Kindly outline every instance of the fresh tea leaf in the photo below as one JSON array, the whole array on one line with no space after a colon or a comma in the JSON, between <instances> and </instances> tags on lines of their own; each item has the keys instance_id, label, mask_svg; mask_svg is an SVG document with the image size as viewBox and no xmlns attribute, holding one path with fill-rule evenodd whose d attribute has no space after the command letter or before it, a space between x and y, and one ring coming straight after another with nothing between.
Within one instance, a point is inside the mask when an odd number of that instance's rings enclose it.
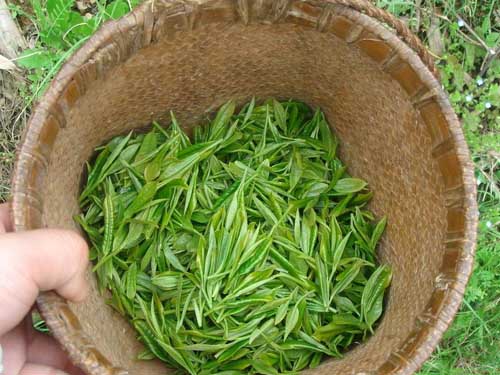
<instances>
[{"instance_id":1,"label":"fresh tea leaf","mask_svg":"<svg viewBox=\"0 0 500 375\"><path fill-rule=\"evenodd\" d=\"M301 102L269 100L262 105L253 100L235 115L235 103L227 102L205 127L195 128L192 140L187 136L173 114L171 126L165 129L155 122L150 132L117 137L98 149L94 162L89 164L87 182L79 199L83 213L75 219L90 238L92 259L101 290L108 289L111 293L109 304L131 321L147 349L140 355L141 359L159 358L169 366L191 374L263 374L296 373L308 367L316 367L324 356L336 356L371 333L382 313L384 294L392 275L388 266L374 266L376 246L386 226L385 218L373 225L373 215L363 207L371 196L363 180L345 176L346 168L336 156L337 141L320 109L313 112ZM122 12L117 6L109 12Z\"/></svg>"}]
</instances>

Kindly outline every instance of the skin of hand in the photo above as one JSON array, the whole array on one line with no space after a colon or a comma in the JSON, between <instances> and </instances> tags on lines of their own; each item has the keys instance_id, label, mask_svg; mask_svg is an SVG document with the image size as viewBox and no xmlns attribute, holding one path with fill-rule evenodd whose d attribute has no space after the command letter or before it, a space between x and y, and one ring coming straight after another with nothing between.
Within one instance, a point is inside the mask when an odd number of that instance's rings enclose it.
<instances>
[{"instance_id":1,"label":"skin of hand","mask_svg":"<svg viewBox=\"0 0 500 375\"><path fill-rule=\"evenodd\" d=\"M76 233L71 231L54 229L45 229L12 233L8 204L0 204L0 342L3 352L3 375L85 375L82 371L73 366L67 356L54 339L33 329L31 319L31 310L40 291L54 290L63 297L74 302L80 302L86 297L88 285L85 279L85 272L88 262L88 248L85 240Z\"/></svg>"}]
</instances>

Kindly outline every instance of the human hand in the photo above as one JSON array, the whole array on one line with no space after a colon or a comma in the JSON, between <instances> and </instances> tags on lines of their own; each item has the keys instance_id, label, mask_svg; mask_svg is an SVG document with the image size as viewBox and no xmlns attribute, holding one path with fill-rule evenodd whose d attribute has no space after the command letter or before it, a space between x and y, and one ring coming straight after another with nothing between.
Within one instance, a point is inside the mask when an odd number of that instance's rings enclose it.
<instances>
[{"instance_id":1,"label":"human hand","mask_svg":"<svg viewBox=\"0 0 500 375\"><path fill-rule=\"evenodd\" d=\"M9 233L12 229L7 204L0 204L0 344L3 351L3 375L83 375L82 371L73 366L64 352L53 338L36 331L32 327L30 311L40 291L54 290L64 298L77 302L83 300L87 293L87 284L84 275L88 260L88 250L86 242L77 234L71 231L51 229L36 230L19 233Z\"/></svg>"}]
</instances>

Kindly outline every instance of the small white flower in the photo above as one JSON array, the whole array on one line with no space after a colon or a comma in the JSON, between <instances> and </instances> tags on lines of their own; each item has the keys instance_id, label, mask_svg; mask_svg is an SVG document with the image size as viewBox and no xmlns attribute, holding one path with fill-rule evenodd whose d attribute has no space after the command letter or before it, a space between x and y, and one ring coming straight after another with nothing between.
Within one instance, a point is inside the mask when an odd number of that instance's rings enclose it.
<instances>
[{"instance_id":1,"label":"small white flower","mask_svg":"<svg viewBox=\"0 0 500 375\"><path fill-rule=\"evenodd\" d=\"M487 220L486 225L488 228L492 228L493 227L493 223L490 221L488 221Z\"/></svg>"},{"instance_id":2,"label":"small white flower","mask_svg":"<svg viewBox=\"0 0 500 375\"><path fill-rule=\"evenodd\" d=\"M460 20L459 18L457 23L460 28L464 26L465 26L465 22L461 19Z\"/></svg>"},{"instance_id":3,"label":"small white flower","mask_svg":"<svg viewBox=\"0 0 500 375\"><path fill-rule=\"evenodd\" d=\"M490 102L486 102L485 104L485 108L488 109L489 109L493 106L492 105Z\"/></svg>"},{"instance_id":4,"label":"small white flower","mask_svg":"<svg viewBox=\"0 0 500 375\"><path fill-rule=\"evenodd\" d=\"M473 96L469 94L470 95L467 95L465 99L466 99L467 102L471 102L473 100Z\"/></svg>"},{"instance_id":5,"label":"small white flower","mask_svg":"<svg viewBox=\"0 0 500 375\"><path fill-rule=\"evenodd\" d=\"M482 86L484 84L484 80L480 77L476 80L476 82L478 86Z\"/></svg>"},{"instance_id":6,"label":"small white flower","mask_svg":"<svg viewBox=\"0 0 500 375\"><path fill-rule=\"evenodd\" d=\"M478 179L477 178L476 183L478 186L481 184L481 181Z\"/></svg>"}]
</instances>

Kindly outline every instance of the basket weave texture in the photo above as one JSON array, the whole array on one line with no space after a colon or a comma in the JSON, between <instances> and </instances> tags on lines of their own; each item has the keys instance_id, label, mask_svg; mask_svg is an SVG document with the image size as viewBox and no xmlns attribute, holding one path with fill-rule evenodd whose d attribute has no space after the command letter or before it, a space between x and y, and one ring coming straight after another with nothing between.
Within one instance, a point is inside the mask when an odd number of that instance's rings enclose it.
<instances>
[{"instance_id":1,"label":"basket weave texture","mask_svg":"<svg viewBox=\"0 0 500 375\"><path fill-rule=\"evenodd\" d=\"M63 67L32 114L19 151L13 183L12 215L17 231L50 226L76 229L72 217L79 212L78 199L83 168L94 148L114 136L148 125L152 120L167 122L169 110L174 111L180 123L189 128L231 98L242 104L254 96L298 99L323 109L341 142L341 156L353 175L366 179L375 193L371 208L377 215L387 215L389 223L380 248L380 259L390 264L394 274L384 316L373 337L338 360L328 360L309 374L413 374L428 358L452 320L460 304L472 269L476 237L477 213L473 168L460 125L442 88L433 61L420 42L403 23L366 1L354 0L307 1L226 0L167 1L146 2L124 18L104 25ZM41 294L37 304L51 330L77 365L90 375L134 374L155 375L168 371L160 361L143 362L134 360L141 347L132 328L103 301L89 267L88 276L93 291L84 304L75 305L50 292Z\"/></svg>"}]
</instances>

